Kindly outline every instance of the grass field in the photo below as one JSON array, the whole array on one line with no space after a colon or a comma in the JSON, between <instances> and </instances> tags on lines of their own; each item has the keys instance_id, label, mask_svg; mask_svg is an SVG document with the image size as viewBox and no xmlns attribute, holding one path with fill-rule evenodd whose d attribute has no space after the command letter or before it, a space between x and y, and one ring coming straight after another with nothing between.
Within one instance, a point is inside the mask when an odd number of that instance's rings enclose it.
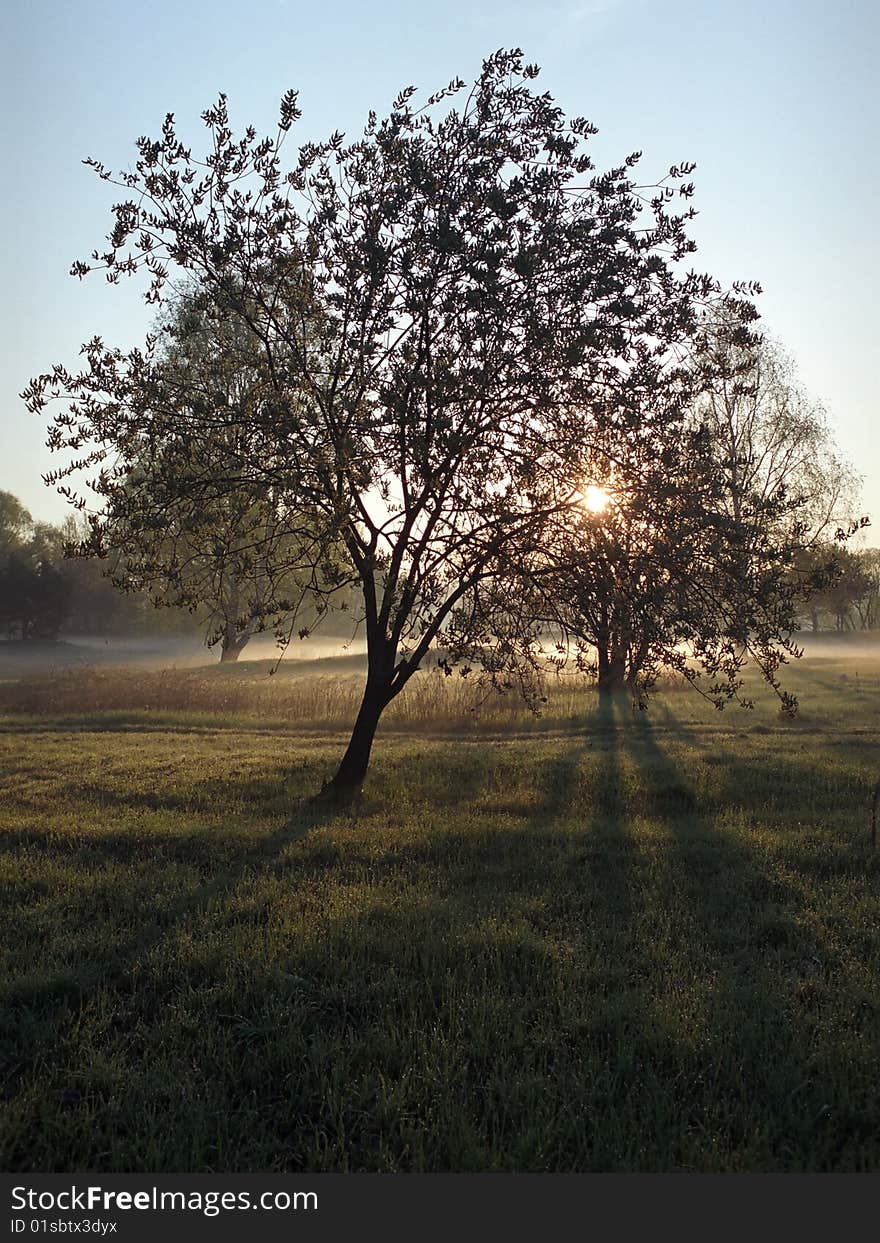
<instances>
[{"instance_id":1,"label":"grass field","mask_svg":"<svg viewBox=\"0 0 880 1243\"><path fill-rule=\"evenodd\" d=\"M788 679L801 696L801 716L787 723L766 695L755 711L714 711L690 693L665 691L646 714L601 710L581 683L554 688L544 717L534 722L507 700L482 706L466 684L426 676L383 726L362 803L351 813L328 814L303 805L339 756L357 688L347 676L266 679L263 666L166 674L81 673L0 684L0 873L4 894L0 1166L6 1170L368 1171L880 1170L880 864L867 845L871 791L880 774L880 658L816 651Z\"/></svg>"}]
</instances>

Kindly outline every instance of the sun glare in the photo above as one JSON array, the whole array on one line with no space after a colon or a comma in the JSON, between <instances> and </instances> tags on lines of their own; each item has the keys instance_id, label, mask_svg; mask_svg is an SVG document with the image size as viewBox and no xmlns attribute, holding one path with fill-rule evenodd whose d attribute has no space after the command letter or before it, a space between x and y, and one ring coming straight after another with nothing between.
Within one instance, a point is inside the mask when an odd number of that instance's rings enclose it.
<instances>
[{"instance_id":1,"label":"sun glare","mask_svg":"<svg viewBox=\"0 0 880 1243\"><path fill-rule=\"evenodd\" d=\"M591 484L586 487L582 494L582 502L585 508L594 513L600 513L605 510L609 503L610 497L606 490L596 485Z\"/></svg>"}]
</instances>

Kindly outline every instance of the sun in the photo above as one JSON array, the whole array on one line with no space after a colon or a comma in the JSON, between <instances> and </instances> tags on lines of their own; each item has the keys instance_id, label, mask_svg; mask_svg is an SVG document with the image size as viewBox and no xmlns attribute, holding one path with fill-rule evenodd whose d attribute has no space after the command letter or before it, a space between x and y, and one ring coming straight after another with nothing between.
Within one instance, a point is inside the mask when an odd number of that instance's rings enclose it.
<instances>
[{"instance_id":1,"label":"sun","mask_svg":"<svg viewBox=\"0 0 880 1243\"><path fill-rule=\"evenodd\" d=\"M582 491L582 503L585 508L591 512L597 514L603 512L609 504L610 500L610 494L604 489L596 485L590 484Z\"/></svg>"}]
</instances>

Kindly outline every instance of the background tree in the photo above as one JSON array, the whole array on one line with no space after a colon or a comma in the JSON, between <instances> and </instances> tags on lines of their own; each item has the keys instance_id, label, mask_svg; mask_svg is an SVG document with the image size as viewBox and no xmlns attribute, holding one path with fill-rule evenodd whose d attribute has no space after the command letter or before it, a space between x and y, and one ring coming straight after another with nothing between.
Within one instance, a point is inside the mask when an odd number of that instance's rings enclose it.
<instances>
[{"instance_id":1,"label":"background tree","mask_svg":"<svg viewBox=\"0 0 880 1243\"><path fill-rule=\"evenodd\" d=\"M670 430L688 446L676 469L663 466L661 441L654 441L647 462L639 444L621 442L598 479L611 481L607 506L594 513L585 512L566 528L558 548L559 574L551 580L559 605L558 624L591 652L600 692L628 690L641 699L663 669L677 670L694 681L698 667L712 675L708 695L718 704L739 692L744 663L751 655L776 689L778 665L796 651L792 641L804 600L842 575L845 553L828 551L828 529L840 538L852 530L857 476L836 454L824 412L796 385L791 364L778 347L765 341L737 341L723 313L693 361L697 395L684 426Z\"/></svg>"},{"instance_id":2,"label":"background tree","mask_svg":"<svg viewBox=\"0 0 880 1243\"><path fill-rule=\"evenodd\" d=\"M0 625L9 637L27 639L56 637L66 612L67 596L64 583L52 562L57 543L54 530L46 524L35 524L30 513L15 496L3 490L0 494Z\"/></svg>"},{"instance_id":3,"label":"background tree","mask_svg":"<svg viewBox=\"0 0 880 1243\"><path fill-rule=\"evenodd\" d=\"M855 551L830 544L826 541L816 543L809 551L806 563L811 568L820 567L824 572L822 579L812 591L804 593L809 611L811 627L814 632L821 629L820 621L824 619L837 631L868 629L876 610L877 572L876 550Z\"/></svg>"},{"instance_id":4,"label":"background tree","mask_svg":"<svg viewBox=\"0 0 880 1243\"><path fill-rule=\"evenodd\" d=\"M724 334L710 337L699 363L702 381L694 418L709 431L724 477L725 506L733 518L749 520L760 529L774 519L792 530L805 548L851 523L858 506L859 477L837 452L826 412L799 385L793 362L778 344L768 339L742 345ZM756 524L753 515L760 510L762 520Z\"/></svg>"},{"instance_id":5,"label":"background tree","mask_svg":"<svg viewBox=\"0 0 880 1243\"><path fill-rule=\"evenodd\" d=\"M55 565L45 557L31 557L26 550L12 552L0 564L0 625L8 636L29 640L36 639L57 639L69 608L69 591L63 576Z\"/></svg>"},{"instance_id":6,"label":"background tree","mask_svg":"<svg viewBox=\"0 0 880 1243\"><path fill-rule=\"evenodd\" d=\"M864 581L864 589L854 603L861 630L872 630L880 627L880 549L876 548L862 549L855 554L858 558Z\"/></svg>"},{"instance_id":7,"label":"background tree","mask_svg":"<svg viewBox=\"0 0 880 1243\"><path fill-rule=\"evenodd\" d=\"M89 525L71 515L61 524L35 523L22 503L10 493L0 493L0 629L10 637L55 639L63 632L90 635L155 633L157 629L170 633L191 632L194 628L191 617L169 609L164 627L156 625L156 615L145 596L134 590L134 585L127 582L124 596L102 571L102 562L70 555L89 538ZM117 575L123 575L122 567L116 564ZM110 559L117 564L118 553Z\"/></svg>"},{"instance_id":8,"label":"background tree","mask_svg":"<svg viewBox=\"0 0 880 1243\"><path fill-rule=\"evenodd\" d=\"M244 320L218 310L197 284L178 291L169 301L157 331L153 377L156 405L150 412L151 430L130 473L110 490L97 545L87 539L84 551L93 546L115 553L111 577L123 589L147 592L155 604L196 609L209 645L219 643L222 661L238 659L255 628L280 627L286 615L299 607L308 592L324 605L326 585L312 573L316 561L311 534L289 504L290 492L271 480L270 448L260 430L271 388L257 339ZM329 591L339 586L342 576L334 569ZM303 557L303 539L310 545Z\"/></svg>"},{"instance_id":9,"label":"background tree","mask_svg":"<svg viewBox=\"0 0 880 1243\"><path fill-rule=\"evenodd\" d=\"M677 433L688 450L675 477L664 471L662 481L655 477L656 464L647 464L624 480L622 471L606 472L600 503L586 503L561 532L555 572L548 581L557 606L556 618L569 640L576 642L578 664L595 674L600 696L627 691L641 703L663 669L687 669L681 645L688 642L700 645L703 665L721 673L720 649L724 644L722 595L739 567L733 546L739 532L719 511L717 481L702 438L683 428Z\"/></svg>"},{"instance_id":10,"label":"background tree","mask_svg":"<svg viewBox=\"0 0 880 1243\"><path fill-rule=\"evenodd\" d=\"M727 512L752 532L751 541L758 548L768 537L786 548L790 571L779 589L788 597L788 625L792 631L799 628L798 616L813 598L853 588L851 557L841 542L868 521L858 517L859 476L838 454L825 409L800 386L792 360L777 343L766 339L744 350L724 339L711 341L704 362L705 381L696 412L716 444L724 481L724 501ZM849 587L844 589L840 580L849 576Z\"/></svg>"},{"instance_id":11,"label":"background tree","mask_svg":"<svg viewBox=\"0 0 880 1243\"><path fill-rule=\"evenodd\" d=\"M685 363L705 300L720 295L717 282L676 266L694 247L684 227L692 212L669 209L676 190L687 200L691 166L673 167L664 184L644 193L630 177L638 155L599 175L584 147L595 128L581 117L568 122L553 100L530 87L538 72L515 51L490 56L469 92L459 79L415 109L412 88L401 93L385 121L372 114L360 141L305 144L285 177L279 148L298 112L293 91L284 97L277 137L233 139L224 98L204 115L212 150L204 164L193 159L168 116L159 140L140 139L136 166L116 181L126 189L106 251L73 266L77 275L102 267L112 281L144 269L151 275L148 300L162 298L170 268L197 278L216 314L244 322L260 347L270 390L247 416L246 475L258 498L274 495L303 522L302 565L311 587L322 581L328 548L344 547L347 571L359 581L369 661L364 696L348 748L328 790L348 798L364 779L380 714L411 678L446 625L480 617L475 602L483 588L540 547L549 520L577 503L578 481L588 476L593 449L619 437L650 436L680 414L690 377ZM86 367L77 376L60 367L34 381L24 396L35 411L57 397L66 403L53 422L52 443L81 456L56 479L96 466L96 540L119 491L154 443L162 445L161 485L143 496L157 527L174 504L211 506L242 487L242 471L209 476L176 469L195 441L214 441L225 422L189 390L185 402L157 363L154 341L125 355L94 338L85 349ZM728 308L748 319L752 308L731 297Z\"/></svg>"},{"instance_id":12,"label":"background tree","mask_svg":"<svg viewBox=\"0 0 880 1243\"><path fill-rule=\"evenodd\" d=\"M33 530L33 520L30 513L14 495L6 491L0 490L0 557L3 557L23 546Z\"/></svg>"}]
</instances>

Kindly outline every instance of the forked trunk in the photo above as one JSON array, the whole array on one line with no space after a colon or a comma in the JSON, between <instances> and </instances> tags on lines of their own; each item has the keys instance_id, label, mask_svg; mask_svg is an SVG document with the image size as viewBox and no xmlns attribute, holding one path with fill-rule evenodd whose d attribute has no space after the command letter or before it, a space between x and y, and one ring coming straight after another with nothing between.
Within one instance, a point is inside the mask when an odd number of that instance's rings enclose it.
<instances>
[{"instance_id":1,"label":"forked trunk","mask_svg":"<svg viewBox=\"0 0 880 1243\"><path fill-rule=\"evenodd\" d=\"M609 653L608 648L600 647L598 651L598 676L597 685L600 696L604 697L624 692L627 688L626 667L626 661L623 655L616 653Z\"/></svg>"},{"instance_id":2,"label":"forked trunk","mask_svg":"<svg viewBox=\"0 0 880 1243\"><path fill-rule=\"evenodd\" d=\"M221 652L220 659L221 663L238 660L241 653L247 645L251 636L249 629L240 630L231 624L227 624L221 642Z\"/></svg>"},{"instance_id":3,"label":"forked trunk","mask_svg":"<svg viewBox=\"0 0 880 1243\"><path fill-rule=\"evenodd\" d=\"M220 662L236 661L247 644L249 640L250 635L246 635L238 639L230 641L224 639L221 645L221 649Z\"/></svg>"}]
</instances>

